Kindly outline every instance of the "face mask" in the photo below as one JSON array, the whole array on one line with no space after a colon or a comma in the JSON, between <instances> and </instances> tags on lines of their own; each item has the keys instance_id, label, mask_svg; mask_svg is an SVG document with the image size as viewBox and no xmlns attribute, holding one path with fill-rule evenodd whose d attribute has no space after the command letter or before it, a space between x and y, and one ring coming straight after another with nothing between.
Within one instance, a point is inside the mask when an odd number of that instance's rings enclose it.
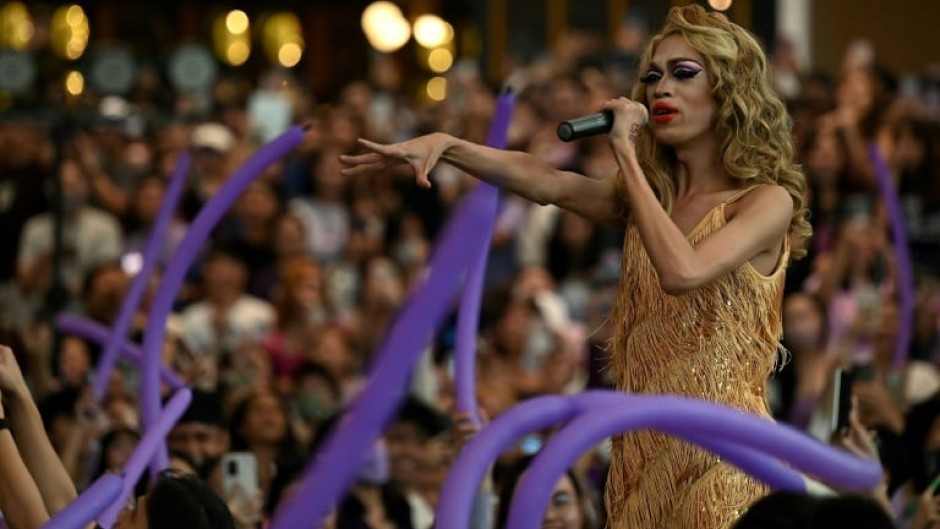
<instances>
[{"instance_id":1,"label":"face mask","mask_svg":"<svg viewBox=\"0 0 940 529\"><path fill-rule=\"evenodd\" d=\"M297 397L297 409L302 418L307 421L313 423L318 423L323 421L333 415L336 410L334 406L330 405L326 402L317 394L313 392L301 392Z\"/></svg>"},{"instance_id":2,"label":"face mask","mask_svg":"<svg viewBox=\"0 0 940 529\"><path fill-rule=\"evenodd\" d=\"M390 473L388 455L386 446L383 441L374 442L371 448L366 454L361 464L356 478L358 482L366 484L378 486L386 484L389 480Z\"/></svg>"}]
</instances>

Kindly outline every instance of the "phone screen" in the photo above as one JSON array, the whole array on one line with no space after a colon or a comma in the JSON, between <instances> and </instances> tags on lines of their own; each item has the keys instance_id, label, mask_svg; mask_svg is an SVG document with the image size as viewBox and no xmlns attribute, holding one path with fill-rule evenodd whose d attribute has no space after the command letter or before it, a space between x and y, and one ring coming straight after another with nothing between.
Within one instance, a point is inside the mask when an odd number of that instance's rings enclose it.
<instances>
[{"instance_id":1,"label":"phone screen","mask_svg":"<svg viewBox=\"0 0 940 529\"><path fill-rule=\"evenodd\" d=\"M849 426L849 416L851 408L853 377L851 370L838 369L834 375L834 382L833 395L834 399L833 412L833 432L844 432Z\"/></svg>"},{"instance_id":2,"label":"phone screen","mask_svg":"<svg viewBox=\"0 0 940 529\"><path fill-rule=\"evenodd\" d=\"M257 462L255 456L249 452L232 452L224 455L222 459L222 483L226 496L230 498L238 494L249 496L255 493L258 487Z\"/></svg>"}]
</instances>

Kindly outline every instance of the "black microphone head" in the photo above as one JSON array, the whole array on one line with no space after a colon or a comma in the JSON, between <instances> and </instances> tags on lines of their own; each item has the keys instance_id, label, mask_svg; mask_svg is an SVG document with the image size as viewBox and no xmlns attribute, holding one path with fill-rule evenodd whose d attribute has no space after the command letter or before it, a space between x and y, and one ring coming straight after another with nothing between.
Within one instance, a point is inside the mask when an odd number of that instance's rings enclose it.
<instances>
[{"instance_id":1,"label":"black microphone head","mask_svg":"<svg viewBox=\"0 0 940 529\"><path fill-rule=\"evenodd\" d=\"M590 136L608 133L611 129L613 122L613 114L609 110L598 113L571 119L561 123L557 129L558 136L561 140L566 142Z\"/></svg>"},{"instance_id":2,"label":"black microphone head","mask_svg":"<svg viewBox=\"0 0 940 529\"><path fill-rule=\"evenodd\" d=\"M572 141L575 137L575 132L574 128L571 123L566 121L559 124L557 128L557 134L559 138L563 141L567 142Z\"/></svg>"}]
</instances>

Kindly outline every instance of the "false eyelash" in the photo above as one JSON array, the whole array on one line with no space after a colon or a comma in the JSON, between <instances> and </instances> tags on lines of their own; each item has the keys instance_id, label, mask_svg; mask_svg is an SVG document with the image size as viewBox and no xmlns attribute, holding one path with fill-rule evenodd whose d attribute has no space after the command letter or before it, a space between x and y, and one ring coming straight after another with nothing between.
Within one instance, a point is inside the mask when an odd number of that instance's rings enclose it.
<instances>
[{"instance_id":1,"label":"false eyelash","mask_svg":"<svg viewBox=\"0 0 940 529\"><path fill-rule=\"evenodd\" d=\"M652 71L647 73L640 77L639 81L644 84L650 84L659 81L663 76L658 72Z\"/></svg>"},{"instance_id":2,"label":"false eyelash","mask_svg":"<svg viewBox=\"0 0 940 529\"><path fill-rule=\"evenodd\" d=\"M676 68L673 74L677 79L681 79L683 80L687 79L691 79L697 76L702 70L691 68Z\"/></svg>"}]
</instances>

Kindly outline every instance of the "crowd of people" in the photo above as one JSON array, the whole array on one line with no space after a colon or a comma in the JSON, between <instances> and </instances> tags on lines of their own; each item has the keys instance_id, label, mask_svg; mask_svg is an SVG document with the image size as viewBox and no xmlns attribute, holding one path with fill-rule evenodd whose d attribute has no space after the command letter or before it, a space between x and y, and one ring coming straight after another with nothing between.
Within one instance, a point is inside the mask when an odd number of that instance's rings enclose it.
<instances>
[{"instance_id":1,"label":"crowd of people","mask_svg":"<svg viewBox=\"0 0 940 529\"><path fill-rule=\"evenodd\" d=\"M309 125L302 144L253 183L224 217L188 275L168 322L163 362L194 388L194 401L167 439L173 468L207 482L226 501L239 527L256 527L270 519L339 416L365 383L370 362L412 288L420 281L436 237L451 211L476 181L448 164L434 169L432 189L420 189L405 170L358 177L342 176L340 155L358 152L357 137L388 143L435 130L483 143L499 89L485 82L471 61L460 62L448 75L448 97L442 102L418 100L389 58L375 57L369 78L348 84L334 101L316 101L293 72L273 71L256 80L230 75L216 82L208 105L144 75L126 97L86 95L74 102L50 89L46 107L78 106L71 127L52 127L44 117L15 107L0 118L0 230L7 235L0 254L0 337L17 355L55 451L78 490L123 465L141 437L136 366L121 361L98 403L89 386L102 346L55 330L54 316L71 312L111 327L127 293L181 152L192 152L192 165L182 199L163 241L156 271L134 320L131 338L139 342L162 271L199 210L268 135L247 102L257 92L286 101L293 122ZM885 470L885 487L871 494L896 526L924 529L940 518L934 480L940 475L940 194L940 78L929 72L904 78L878 62L876 51L861 41L850 46L840 71L828 73L802 68L791 45L779 42L772 57L772 77L793 118L794 141L807 182L813 236L787 273L780 359L767 396L776 418L827 442L851 445L833 426L833 380L838 368L853 372L857 429L876 431L874 448ZM604 366L611 329L606 323L617 289L624 233L551 206L541 206L507 194L501 202L488 265L478 341L477 393L482 415L491 419L528 397L612 387ZM440 488L457 453L477 429L453 404L454 313L415 367L408 398L357 473L356 483L327 522L335 528L431 528ZM635 61L646 38L642 25L625 24L613 48L589 32L569 30L549 53L518 68L509 80L518 93L507 146L533 154L552 166L599 177L617 169L604 136L568 143L557 140L556 127L561 120L597 111L610 98L631 92ZM603 526L602 494L610 447L602 444L580 459L557 485L545 518L552 527L585 529ZM903 210L915 277L913 336L902 363L894 362L900 319L898 258L868 146L876 145L888 164ZM481 488L478 527L502 527L515 481L546 437L533 434L502 456ZM223 457L232 452L248 452L257 463L257 489L248 491L225 486ZM779 512L796 512L797 501L772 497Z\"/></svg>"}]
</instances>

